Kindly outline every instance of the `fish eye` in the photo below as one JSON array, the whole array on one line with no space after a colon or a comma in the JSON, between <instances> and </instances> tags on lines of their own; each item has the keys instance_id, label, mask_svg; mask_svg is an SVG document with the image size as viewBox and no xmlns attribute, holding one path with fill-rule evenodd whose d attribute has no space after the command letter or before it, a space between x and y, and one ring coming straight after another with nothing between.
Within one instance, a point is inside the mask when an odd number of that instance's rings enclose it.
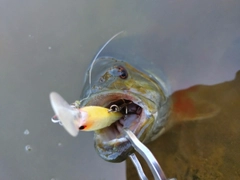
<instances>
[{"instance_id":1,"label":"fish eye","mask_svg":"<svg viewBox=\"0 0 240 180\"><path fill-rule=\"evenodd\" d=\"M122 79L126 79L128 76L128 74L125 68L121 66L118 66L117 68L119 73L119 77Z\"/></svg>"}]
</instances>

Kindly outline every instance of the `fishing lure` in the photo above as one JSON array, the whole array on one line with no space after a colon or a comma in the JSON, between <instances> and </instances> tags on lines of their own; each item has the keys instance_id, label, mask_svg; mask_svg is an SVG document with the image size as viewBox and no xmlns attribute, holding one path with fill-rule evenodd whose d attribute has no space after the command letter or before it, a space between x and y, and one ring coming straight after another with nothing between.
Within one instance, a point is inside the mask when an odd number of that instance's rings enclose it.
<instances>
[{"instance_id":1,"label":"fishing lure","mask_svg":"<svg viewBox=\"0 0 240 180\"><path fill-rule=\"evenodd\" d=\"M50 93L50 99L52 107L57 117L60 121L65 129L73 136L77 136L79 130L84 131L93 131L101 129L109 126L114 122L120 119L123 115L123 114L118 111L114 111L108 108L97 106L87 106L79 108L78 109L76 105L74 106L69 105L58 93L54 92Z\"/></svg>"}]
</instances>

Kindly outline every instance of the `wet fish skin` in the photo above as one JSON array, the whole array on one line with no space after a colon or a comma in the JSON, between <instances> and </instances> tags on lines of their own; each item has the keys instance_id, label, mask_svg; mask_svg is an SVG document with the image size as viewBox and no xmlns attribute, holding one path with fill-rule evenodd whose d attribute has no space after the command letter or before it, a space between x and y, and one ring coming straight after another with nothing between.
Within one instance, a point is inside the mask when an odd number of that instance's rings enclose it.
<instances>
[{"instance_id":1,"label":"wet fish skin","mask_svg":"<svg viewBox=\"0 0 240 180\"><path fill-rule=\"evenodd\" d=\"M129 99L133 101L143 108L145 118L138 127L136 134L141 141L145 143L151 141L157 137L160 129L164 126L165 121L168 115L169 105L168 98L163 91L167 91L161 83L154 78L154 76L151 77L147 74L135 68L128 63L111 57L102 57L97 60L95 66L92 77L94 77L90 86L88 82L88 76L86 77L81 99L88 98L81 102L81 107L90 105L99 106L106 106L113 100L115 95L119 99ZM100 156L107 161L116 162L124 161L129 156L130 146L129 142L121 143L117 143L113 145L110 145L106 143L102 143L97 139L95 134L95 146ZM123 67L127 71L128 75L127 79L122 79L116 75L115 70L119 67ZM105 98L105 102L101 101ZM97 135L100 132L96 132ZM123 151L125 155L122 155Z\"/></svg>"}]
</instances>

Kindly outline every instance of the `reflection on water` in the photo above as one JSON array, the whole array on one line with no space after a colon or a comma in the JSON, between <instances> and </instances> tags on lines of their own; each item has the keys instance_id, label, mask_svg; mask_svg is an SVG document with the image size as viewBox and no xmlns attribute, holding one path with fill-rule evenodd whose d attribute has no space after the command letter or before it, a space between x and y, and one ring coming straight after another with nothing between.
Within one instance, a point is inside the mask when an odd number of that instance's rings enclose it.
<instances>
[{"instance_id":1,"label":"reflection on water","mask_svg":"<svg viewBox=\"0 0 240 180\"><path fill-rule=\"evenodd\" d=\"M240 113L239 109L240 105L240 71L238 71L234 80L210 86L202 85L197 85L190 88L195 90L190 92L189 89L183 90L189 94L196 101L204 101L213 104L221 110L212 117L207 118L195 121L190 121L186 123L180 123L172 128L171 130L163 135L153 142L147 145L156 157L168 177L174 177L180 180L196 180L205 179L209 180L222 179L240 179L240 156L239 152L240 146ZM128 159L127 166L127 173L128 179L138 179L137 174L131 162ZM151 178L151 173L144 161L140 158L147 176Z\"/></svg>"}]
</instances>

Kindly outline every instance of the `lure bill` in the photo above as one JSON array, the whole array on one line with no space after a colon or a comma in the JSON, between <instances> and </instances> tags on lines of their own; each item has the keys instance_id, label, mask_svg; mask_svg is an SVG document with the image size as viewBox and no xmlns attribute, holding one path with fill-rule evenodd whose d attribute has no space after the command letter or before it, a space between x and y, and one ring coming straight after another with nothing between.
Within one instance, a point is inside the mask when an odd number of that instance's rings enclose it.
<instances>
[{"instance_id":1,"label":"lure bill","mask_svg":"<svg viewBox=\"0 0 240 180\"><path fill-rule=\"evenodd\" d=\"M79 108L72 106L65 101L58 93L54 92L50 93L50 101L53 109L56 115L54 118L58 118L68 133L73 136L77 136L79 131L79 130L84 131L95 131L109 126L114 122L121 118L123 114L119 112L109 110L108 108L97 106L87 106Z\"/></svg>"}]
</instances>

